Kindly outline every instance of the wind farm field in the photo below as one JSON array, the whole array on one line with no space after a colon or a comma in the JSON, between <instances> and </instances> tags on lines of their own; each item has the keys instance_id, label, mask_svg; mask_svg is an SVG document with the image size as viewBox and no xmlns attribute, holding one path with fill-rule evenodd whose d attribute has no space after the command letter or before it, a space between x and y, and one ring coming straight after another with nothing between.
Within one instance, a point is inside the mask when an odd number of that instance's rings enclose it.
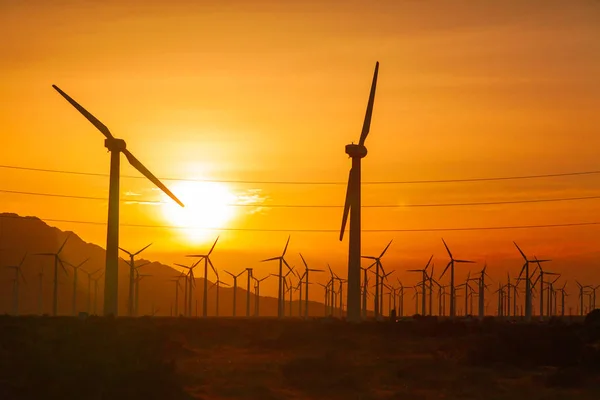
<instances>
[{"instance_id":1,"label":"wind farm field","mask_svg":"<svg viewBox=\"0 0 600 400\"><path fill-rule=\"evenodd\" d=\"M497 321L490 317L483 321L441 321L426 319L351 324L333 319L253 319L215 318L201 319L146 317L136 319L93 317L86 318L1 317L0 325L0 397L8 399L42 398L85 399L339 399L466 399L597 399L600 395L600 372L599 329L588 321L554 321L546 323L525 324Z\"/></svg>"}]
</instances>

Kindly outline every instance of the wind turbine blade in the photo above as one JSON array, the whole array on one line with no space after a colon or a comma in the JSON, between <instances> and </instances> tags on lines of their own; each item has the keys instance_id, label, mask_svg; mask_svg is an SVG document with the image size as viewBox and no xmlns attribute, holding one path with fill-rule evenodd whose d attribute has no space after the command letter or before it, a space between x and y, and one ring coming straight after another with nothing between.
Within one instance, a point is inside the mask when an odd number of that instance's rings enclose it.
<instances>
[{"instance_id":1,"label":"wind turbine blade","mask_svg":"<svg viewBox=\"0 0 600 400\"><path fill-rule=\"evenodd\" d=\"M286 253L291 237L291 235L289 235L281 257L284 257Z\"/></svg>"},{"instance_id":2,"label":"wind turbine blade","mask_svg":"<svg viewBox=\"0 0 600 400\"><path fill-rule=\"evenodd\" d=\"M361 256L361 258L376 260L377 260L377 257L369 256Z\"/></svg>"},{"instance_id":3,"label":"wind turbine blade","mask_svg":"<svg viewBox=\"0 0 600 400\"><path fill-rule=\"evenodd\" d=\"M207 255L207 259L208 258L214 249L218 241L220 236L218 236L215 241L213 245Z\"/></svg>"},{"instance_id":4,"label":"wind turbine blade","mask_svg":"<svg viewBox=\"0 0 600 400\"><path fill-rule=\"evenodd\" d=\"M72 98L63 91L56 85L51 86L58 92L74 107L90 122L108 139L112 139L114 138L107 127L78 103Z\"/></svg>"},{"instance_id":5,"label":"wind turbine blade","mask_svg":"<svg viewBox=\"0 0 600 400\"><path fill-rule=\"evenodd\" d=\"M452 261L450 261L447 265L446 267L440 276L440 279L439 277L440 281L452 263Z\"/></svg>"},{"instance_id":6,"label":"wind turbine blade","mask_svg":"<svg viewBox=\"0 0 600 400\"><path fill-rule=\"evenodd\" d=\"M376 64L372 82L366 113L360 138L359 145L363 146L368 134L370 130L370 126L371 122L373 109L376 90L377 80L378 76L379 62L376 62Z\"/></svg>"},{"instance_id":7,"label":"wind turbine blade","mask_svg":"<svg viewBox=\"0 0 600 400\"><path fill-rule=\"evenodd\" d=\"M27 252L26 251L23 257L18 265L19 270L20 268L23 264L27 256Z\"/></svg>"},{"instance_id":8,"label":"wind turbine blade","mask_svg":"<svg viewBox=\"0 0 600 400\"><path fill-rule=\"evenodd\" d=\"M224 270L224 272L230 275L235 278L237 278L237 276L230 272L226 270Z\"/></svg>"},{"instance_id":9,"label":"wind turbine blade","mask_svg":"<svg viewBox=\"0 0 600 400\"><path fill-rule=\"evenodd\" d=\"M151 243L149 244L137 252L132 255L134 256L140 254L142 252L152 245L154 243Z\"/></svg>"},{"instance_id":10,"label":"wind turbine blade","mask_svg":"<svg viewBox=\"0 0 600 400\"><path fill-rule=\"evenodd\" d=\"M70 236L70 232L67 236L67 237L63 243L60 247L56 254L57 255L59 255L65 246Z\"/></svg>"},{"instance_id":11,"label":"wind turbine blade","mask_svg":"<svg viewBox=\"0 0 600 400\"><path fill-rule=\"evenodd\" d=\"M130 256L131 256L135 255L126 250L120 247L118 247L120 250L126 253Z\"/></svg>"},{"instance_id":12,"label":"wind turbine blade","mask_svg":"<svg viewBox=\"0 0 600 400\"><path fill-rule=\"evenodd\" d=\"M277 260L281 259L281 257L275 257L267 259L266 259L259 261L261 262L265 262Z\"/></svg>"},{"instance_id":13,"label":"wind turbine blade","mask_svg":"<svg viewBox=\"0 0 600 400\"><path fill-rule=\"evenodd\" d=\"M353 170L351 167L349 174L347 189L344 208L342 221L339 239L342 242L344 234L351 205L351 200L350 196L353 183Z\"/></svg>"},{"instance_id":14,"label":"wind turbine blade","mask_svg":"<svg viewBox=\"0 0 600 400\"><path fill-rule=\"evenodd\" d=\"M175 263L174 265L187 269L190 269L190 267L182 264Z\"/></svg>"},{"instance_id":15,"label":"wind turbine blade","mask_svg":"<svg viewBox=\"0 0 600 400\"><path fill-rule=\"evenodd\" d=\"M184 204L155 176L136 158L133 155L129 150L126 149L121 151L127 158L130 164L135 168L143 175L153 183L172 199L183 208Z\"/></svg>"},{"instance_id":16,"label":"wind turbine blade","mask_svg":"<svg viewBox=\"0 0 600 400\"><path fill-rule=\"evenodd\" d=\"M451 259L453 258L452 254L446 243L444 239L442 238L443 243Z\"/></svg>"},{"instance_id":17,"label":"wind turbine blade","mask_svg":"<svg viewBox=\"0 0 600 400\"><path fill-rule=\"evenodd\" d=\"M521 277L523 273L524 272L527 265L527 261L523 266L519 274L517 279L519 280Z\"/></svg>"},{"instance_id":18,"label":"wind turbine blade","mask_svg":"<svg viewBox=\"0 0 600 400\"><path fill-rule=\"evenodd\" d=\"M308 266L306 262L301 253L299 253L303 263L306 269L308 270Z\"/></svg>"},{"instance_id":19,"label":"wind turbine blade","mask_svg":"<svg viewBox=\"0 0 600 400\"><path fill-rule=\"evenodd\" d=\"M21 268L18 268L19 273L25 285L26 283L27 285L27 282Z\"/></svg>"},{"instance_id":20,"label":"wind turbine blade","mask_svg":"<svg viewBox=\"0 0 600 400\"><path fill-rule=\"evenodd\" d=\"M516 243L516 242L513 241L514 244L522 256L525 260L526 262L527 260L527 258L523 252L520 248Z\"/></svg>"},{"instance_id":21,"label":"wind turbine blade","mask_svg":"<svg viewBox=\"0 0 600 400\"><path fill-rule=\"evenodd\" d=\"M427 269L431 262L433 257L433 256L432 254L426 265L424 269L424 270L428 270Z\"/></svg>"},{"instance_id":22,"label":"wind turbine blade","mask_svg":"<svg viewBox=\"0 0 600 400\"><path fill-rule=\"evenodd\" d=\"M460 263L476 263L475 261L465 260L454 260L455 262Z\"/></svg>"},{"instance_id":23,"label":"wind turbine blade","mask_svg":"<svg viewBox=\"0 0 600 400\"><path fill-rule=\"evenodd\" d=\"M294 270L288 265L288 264L284 258L281 258L283 262L289 270L290 272Z\"/></svg>"},{"instance_id":24,"label":"wind turbine blade","mask_svg":"<svg viewBox=\"0 0 600 400\"><path fill-rule=\"evenodd\" d=\"M214 272L218 279L218 275L217 271L214 266L211 260L207 257L208 262ZM206 277L205 278L206 280Z\"/></svg>"},{"instance_id":25,"label":"wind turbine blade","mask_svg":"<svg viewBox=\"0 0 600 400\"><path fill-rule=\"evenodd\" d=\"M390 246L393 240L394 239L392 239L385 248L379 257L380 258L384 257L383 256L386 252Z\"/></svg>"}]
</instances>

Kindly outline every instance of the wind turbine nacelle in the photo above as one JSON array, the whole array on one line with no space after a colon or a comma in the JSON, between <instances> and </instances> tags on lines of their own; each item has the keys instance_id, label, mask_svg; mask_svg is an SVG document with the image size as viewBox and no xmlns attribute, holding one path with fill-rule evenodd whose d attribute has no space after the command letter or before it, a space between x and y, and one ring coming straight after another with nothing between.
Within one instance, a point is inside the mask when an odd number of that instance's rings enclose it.
<instances>
[{"instance_id":1,"label":"wind turbine nacelle","mask_svg":"<svg viewBox=\"0 0 600 400\"><path fill-rule=\"evenodd\" d=\"M113 151L121 152L125 150L126 148L126 143L124 140L120 139L111 138L107 138L106 140L105 138L105 146L108 150L112 152Z\"/></svg>"},{"instance_id":2,"label":"wind turbine nacelle","mask_svg":"<svg viewBox=\"0 0 600 400\"><path fill-rule=\"evenodd\" d=\"M364 145L354 144L348 144L350 145L346 145L345 149L347 154L352 158L364 158L367 154L367 150L365 146Z\"/></svg>"}]
</instances>

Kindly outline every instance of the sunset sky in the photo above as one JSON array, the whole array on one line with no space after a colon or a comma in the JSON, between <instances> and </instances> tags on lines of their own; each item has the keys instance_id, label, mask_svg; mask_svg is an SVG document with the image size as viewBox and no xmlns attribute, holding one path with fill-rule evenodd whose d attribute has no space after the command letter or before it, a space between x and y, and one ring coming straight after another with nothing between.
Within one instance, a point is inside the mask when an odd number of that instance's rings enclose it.
<instances>
[{"instance_id":1,"label":"sunset sky","mask_svg":"<svg viewBox=\"0 0 600 400\"><path fill-rule=\"evenodd\" d=\"M272 208L268 205L343 205L346 184L322 185L275 184L264 181L346 182L350 163L343 146L359 138L375 61L381 63L367 158L363 160L363 182L478 178L600 170L600 2L596 1L197 1L0 1L0 127L4 141L0 149L0 165L108 174L110 160L101 134L50 87L56 84L95 115L158 177L218 181L214 183L163 181L188 206L182 211L172 204L148 204L144 201L169 201L145 179L122 178L121 220L122 224L246 229L339 230L342 208ZM511 241L516 240L527 253L554 259L551 267L569 278L598 281L600 226L566 228L451 232L363 233L363 254L375 255L393 238L385 267L400 270L421 266L433 253L437 270L448 262L440 237L444 237L457 256L488 264L492 276L519 269L522 263ZM422 229L600 222L600 199L496 206L363 208L363 229ZM363 205L454 203L575 197L600 195L600 174L575 177L470 183L363 185ZM258 276L275 271L275 266L258 265L258 260L279 255L288 232L213 231L121 226L120 244L132 251L153 242L145 257L166 262L185 262L184 254L206 250L218 234L222 236L214 255L215 266L234 270L255 266ZM1 190L97 197L108 196L107 176L81 176L0 168ZM60 220L106 222L108 201L45 197L0 193L0 211ZM346 274L347 239L340 244L337 232L291 232L289 264L300 265L299 250L316 269L328 262L341 274ZM76 232L85 240L105 246L106 226L49 221L50 225ZM142 176L122 157L122 176ZM401 272L396 276L414 283L418 277Z\"/></svg>"}]
</instances>

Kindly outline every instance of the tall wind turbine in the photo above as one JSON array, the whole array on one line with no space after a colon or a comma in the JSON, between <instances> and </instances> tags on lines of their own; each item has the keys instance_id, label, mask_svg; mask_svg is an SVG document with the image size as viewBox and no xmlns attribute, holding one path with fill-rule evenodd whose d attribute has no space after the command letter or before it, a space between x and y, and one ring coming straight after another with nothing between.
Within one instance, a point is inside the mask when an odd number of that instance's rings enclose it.
<instances>
[{"instance_id":1,"label":"tall wind turbine","mask_svg":"<svg viewBox=\"0 0 600 400\"><path fill-rule=\"evenodd\" d=\"M376 278L375 287L374 312L376 320L380 315L381 311L380 290L379 286L384 282L380 279L382 275L380 272L381 269L383 273L383 267L381 263L381 259L384 255L388 249L392 242L392 239L384 249L379 257L371 256L361 256L364 258L374 260L375 265L376 269L375 274Z\"/></svg>"},{"instance_id":2,"label":"tall wind turbine","mask_svg":"<svg viewBox=\"0 0 600 400\"><path fill-rule=\"evenodd\" d=\"M115 138L106 126L68 95L55 85L51 85L58 92L105 136L105 146L111 153L107 234L106 257L106 274L104 292L104 314L118 316L118 253L119 231L119 191L120 169L120 153L124 154L130 164L183 208L184 204L130 152L127 148L124 140Z\"/></svg>"},{"instance_id":3,"label":"tall wind turbine","mask_svg":"<svg viewBox=\"0 0 600 400\"><path fill-rule=\"evenodd\" d=\"M208 265L210 264L211 267L218 279L218 274L211 260L210 261L210 256L216 245L220 237L217 237L213 245L207 254L202 255L198 254L194 255L189 255L186 257L199 257L201 261L204 258L204 271L203 294L203 298L202 313L203 317L207 317L208 313L207 303L208 301Z\"/></svg>"},{"instance_id":4,"label":"tall wind turbine","mask_svg":"<svg viewBox=\"0 0 600 400\"><path fill-rule=\"evenodd\" d=\"M232 316L235 317L236 315L237 293L237 278L242 275L245 271L245 270L236 275L226 270L223 271L228 274L232 277L233 281L233 305Z\"/></svg>"},{"instance_id":5,"label":"tall wind turbine","mask_svg":"<svg viewBox=\"0 0 600 400\"><path fill-rule=\"evenodd\" d=\"M70 235L67 235L67 237L56 253L37 253L33 255L48 256L52 256L54 259L54 271L53 294L53 309L52 307L53 316L56 316L58 311L58 265L59 263L67 275L68 273L64 266L63 261L60 257L60 253L61 253L68 240Z\"/></svg>"},{"instance_id":6,"label":"tall wind turbine","mask_svg":"<svg viewBox=\"0 0 600 400\"><path fill-rule=\"evenodd\" d=\"M485 308L484 301L485 291L487 287L485 280L486 276L492 279L486 271L487 267L487 264L485 264L484 267L480 273L481 274L478 281L478 286L479 292L478 296L479 304L479 312L478 312L480 320L484 318Z\"/></svg>"},{"instance_id":7,"label":"tall wind turbine","mask_svg":"<svg viewBox=\"0 0 600 400\"><path fill-rule=\"evenodd\" d=\"M77 292L78 274L79 268L86 263L89 259L90 258L87 258L76 266L70 263L65 261L65 263L72 267L74 272L73 283L73 287L72 308L72 315L75 316L77 315L76 305L77 301Z\"/></svg>"},{"instance_id":8,"label":"tall wind turbine","mask_svg":"<svg viewBox=\"0 0 600 400\"><path fill-rule=\"evenodd\" d=\"M268 278L269 278L270 274L260 279L258 279L254 277L253 278L255 281L255 299L256 297L255 304L255 317L259 317L259 310L260 290L260 283Z\"/></svg>"},{"instance_id":9,"label":"tall wind turbine","mask_svg":"<svg viewBox=\"0 0 600 400\"><path fill-rule=\"evenodd\" d=\"M526 286L525 291L525 321L530 323L532 315L532 289L531 280L532 276L529 269L529 264L533 262L547 262L551 260L529 260L525 254L515 242L513 242L525 261L518 278L519 280L524 271L525 273L525 282Z\"/></svg>"},{"instance_id":10,"label":"tall wind turbine","mask_svg":"<svg viewBox=\"0 0 600 400\"><path fill-rule=\"evenodd\" d=\"M26 252L21 260L17 265L11 266L6 266L6 268L11 268L15 270L15 275L13 285L13 315L18 317L19 313L19 295L20 281L22 280L25 285L26 281L22 271L22 266L26 258L27 254Z\"/></svg>"},{"instance_id":11,"label":"tall wind turbine","mask_svg":"<svg viewBox=\"0 0 600 400\"><path fill-rule=\"evenodd\" d=\"M275 261L279 261L279 274L277 274L279 280L278 287L278 318L282 318L284 315L284 285L283 264L289 269L289 274L292 270L284 258L290 241L290 236L288 236L288 239L284 248L283 252L281 256L271 258L263 260L260 262Z\"/></svg>"},{"instance_id":12,"label":"tall wind turbine","mask_svg":"<svg viewBox=\"0 0 600 400\"><path fill-rule=\"evenodd\" d=\"M246 299L246 317L249 318L250 316L250 312L251 286L251 281L253 277L253 268L246 268L245 272L247 272L247 287L246 292L247 290Z\"/></svg>"},{"instance_id":13,"label":"tall wind turbine","mask_svg":"<svg viewBox=\"0 0 600 400\"><path fill-rule=\"evenodd\" d=\"M142 249L132 253L120 247L118 248L129 255L129 261L126 263L130 266L129 275L129 287L128 308L128 314L130 317L133 316L134 297L135 273L135 262L134 257L138 255L152 245L152 242Z\"/></svg>"},{"instance_id":14,"label":"tall wind turbine","mask_svg":"<svg viewBox=\"0 0 600 400\"><path fill-rule=\"evenodd\" d=\"M83 272L88 276L88 280L87 299L87 313L90 314L92 310L92 304L91 300L92 292L91 286L92 280L92 276L99 272L102 269L100 268L91 273L87 271L83 270L81 271Z\"/></svg>"},{"instance_id":15,"label":"tall wind turbine","mask_svg":"<svg viewBox=\"0 0 600 400\"><path fill-rule=\"evenodd\" d=\"M379 66L379 62L376 62L366 113L358 145L353 143L346 146L345 150L347 155L352 158L352 166L350 170L340 234L340 241L342 241L349 213L350 215L350 230L348 269L348 280L347 303L348 309L347 320L351 322L359 322L361 319L361 295L360 274L361 242L361 159L367 155L367 150L365 146L365 141L370 130L371 121L374 103Z\"/></svg>"},{"instance_id":16,"label":"tall wind turbine","mask_svg":"<svg viewBox=\"0 0 600 400\"><path fill-rule=\"evenodd\" d=\"M304 313L305 318L309 318L309 294L308 296L309 290L309 272L325 272L324 270L320 269L310 269L301 253L300 256L302 260L305 267L305 272L304 276L305 280L305 289L304 293L305 297L305 309Z\"/></svg>"},{"instance_id":17,"label":"tall wind turbine","mask_svg":"<svg viewBox=\"0 0 600 400\"><path fill-rule=\"evenodd\" d=\"M454 275L454 263L475 263L474 261L454 259L452 254L446 243L442 237L443 243L450 257L450 261L447 265L440 277L440 279L444 276L445 272L450 268L450 318L454 318L456 315L455 294Z\"/></svg>"},{"instance_id":18,"label":"tall wind turbine","mask_svg":"<svg viewBox=\"0 0 600 400\"><path fill-rule=\"evenodd\" d=\"M407 270L407 272L418 272L422 273L422 282L421 280L423 296L422 297L422 315L425 316L426 314L426 289L425 287L428 280L427 269L429 266L433 257L433 255L432 254L426 265L423 269L419 269ZM418 309L417 312L418 314Z\"/></svg>"},{"instance_id":19,"label":"tall wind turbine","mask_svg":"<svg viewBox=\"0 0 600 400\"><path fill-rule=\"evenodd\" d=\"M551 260L539 260L534 255L534 259L538 266L539 273L538 278L540 282L540 319L543 319L544 315L544 286L546 282L544 280L544 275L560 275L557 273L548 271L544 271L541 265L541 262L546 262Z\"/></svg>"},{"instance_id":20,"label":"tall wind turbine","mask_svg":"<svg viewBox=\"0 0 600 400\"><path fill-rule=\"evenodd\" d=\"M175 278L170 280L170 282L174 282L175 283L175 287L174 316L177 317L179 316L178 310L179 302L179 298L180 280L182 277L186 277L184 273L182 273L177 277Z\"/></svg>"}]
</instances>

